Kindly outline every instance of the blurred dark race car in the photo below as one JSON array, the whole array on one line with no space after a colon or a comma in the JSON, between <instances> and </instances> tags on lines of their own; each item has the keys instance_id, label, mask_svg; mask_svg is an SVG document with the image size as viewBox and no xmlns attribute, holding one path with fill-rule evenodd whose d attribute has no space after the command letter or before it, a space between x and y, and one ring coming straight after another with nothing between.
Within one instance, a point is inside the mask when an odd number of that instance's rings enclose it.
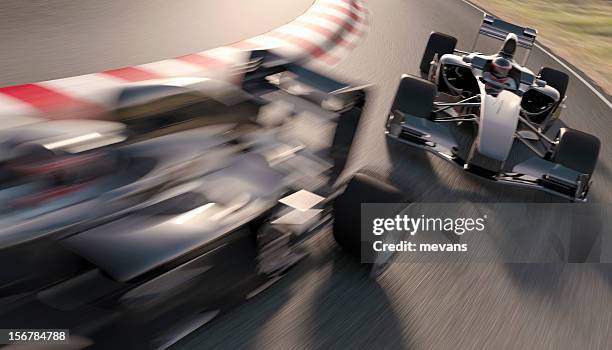
<instances>
[{"instance_id":1,"label":"blurred dark race car","mask_svg":"<svg viewBox=\"0 0 612 350\"><path fill-rule=\"evenodd\" d=\"M332 80L265 51L256 51L245 68L241 87L201 78L150 82L128 87L118 94L117 122L72 120L40 122L4 130L0 133L0 265L0 328L65 328L82 339L83 346L106 347L115 345L166 348L233 305L256 295L304 257L303 242L333 222L335 239L348 251L359 256L360 236L353 219L359 215L359 202L399 200L401 193L369 175L359 174L346 183L336 181L346 161L365 100L365 90Z\"/></svg>"}]
</instances>

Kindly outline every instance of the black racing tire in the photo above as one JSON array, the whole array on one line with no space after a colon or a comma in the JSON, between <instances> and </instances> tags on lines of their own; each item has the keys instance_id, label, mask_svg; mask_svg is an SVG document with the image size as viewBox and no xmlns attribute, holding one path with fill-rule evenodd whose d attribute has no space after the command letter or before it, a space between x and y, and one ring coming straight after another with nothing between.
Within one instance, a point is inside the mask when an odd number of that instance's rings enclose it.
<instances>
[{"instance_id":1,"label":"black racing tire","mask_svg":"<svg viewBox=\"0 0 612 350\"><path fill-rule=\"evenodd\" d=\"M558 136L558 143L553 152L551 158L552 161L584 174L592 175L597 163L599 153L601 145L600 140L594 136L577 130L566 128L560 128Z\"/></svg>"},{"instance_id":2,"label":"black racing tire","mask_svg":"<svg viewBox=\"0 0 612 350\"><path fill-rule=\"evenodd\" d=\"M542 67L540 71L540 79L546 81L547 85L548 85L554 88L559 92L560 96L560 101L562 101L566 94L567 89L569 82L569 76L565 73L561 71L548 67Z\"/></svg>"},{"instance_id":3,"label":"black racing tire","mask_svg":"<svg viewBox=\"0 0 612 350\"><path fill-rule=\"evenodd\" d=\"M391 112L398 110L403 113L416 117L432 120L433 118L432 112L434 100L437 93L437 87L431 82L424 79L409 75L403 75L395 96Z\"/></svg>"},{"instance_id":4,"label":"black racing tire","mask_svg":"<svg viewBox=\"0 0 612 350\"><path fill-rule=\"evenodd\" d=\"M430 68L430 64L436 54L440 57L444 54L448 54L453 53L457 43L457 39L455 37L445 34L436 32L432 32L429 37L425 51L424 51L420 65L420 71L425 74L429 73Z\"/></svg>"},{"instance_id":5,"label":"black racing tire","mask_svg":"<svg viewBox=\"0 0 612 350\"><path fill-rule=\"evenodd\" d=\"M350 179L344 192L334 200L333 207L334 216L333 227L333 235L337 243L344 251L353 256L359 258L361 255L361 261L365 262L374 260L373 251L369 242L362 242L361 235L361 203L398 203L398 207L402 206L406 199L403 193L398 189L384 181L372 175L362 172L358 172ZM363 252L367 256L362 256L362 246L364 247Z\"/></svg>"}]
</instances>

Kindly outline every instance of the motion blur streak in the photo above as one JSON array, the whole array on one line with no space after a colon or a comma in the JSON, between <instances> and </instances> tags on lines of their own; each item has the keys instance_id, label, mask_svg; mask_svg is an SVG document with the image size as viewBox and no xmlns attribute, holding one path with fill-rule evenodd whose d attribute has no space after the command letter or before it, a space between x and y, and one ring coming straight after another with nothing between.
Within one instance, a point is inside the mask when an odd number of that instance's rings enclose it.
<instances>
[{"instance_id":1,"label":"motion blur streak","mask_svg":"<svg viewBox=\"0 0 612 350\"><path fill-rule=\"evenodd\" d=\"M96 77L117 89L114 121L88 120L46 120L0 130L0 266L0 273L0 328L62 328L91 340L94 348L125 347L166 348L231 308L278 281L283 274L305 257L302 247L306 237L330 222L319 208L288 220L285 198L310 198L308 210L338 190L334 182L344 167L366 98L363 88L332 79L266 50L244 53L246 63L239 83L189 76L144 81L130 85L114 82L112 76ZM192 65L179 59L141 65L157 71L171 70ZM41 83L74 93L84 76ZM302 137L304 131L316 128L317 138ZM116 335L130 333L129 339Z\"/></svg>"},{"instance_id":2,"label":"motion blur streak","mask_svg":"<svg viewBox=\"0 0 612 350\"><path fill-rule=\"evenodd\" d=\"M161 78L161 76L151 72L135 67L125 67L127 68L122 68L111 70L104 71L103 73L111 76L119 78L128 82L135 82L154 79Z\"/></svg>"},{"instance_id":3,"label":"motion blur streak","mask_svg":"<svg viewBox=\"0 0 612 350\"><path fill-rule=\"evenodd\" d=\"M56 116L66 110L80 110L84 109L89 111L94 110L93 113L100 112L97 107L75 98L37 84L25 84L1 89L1 93L19 100L30 105L46 115L52 116ZM77 117L76 113L71 116Z\"/></svg>"},{"instance_id":4,"label":"motion blur streak","mask_svg":"<svg viewBox=\"0 0 612 350\"><path fill-rule=\"evenodd\" d=\"M142 81L156 78L190 76L195 77L212 77L236 83L240 81L240 72L247 56L240 50L261 48L274 50L293 59L329 67L334 65L353 48L365 31L368 13L358 0L318 0L303 14L293 21L267 33L223 47L154 62L142 64L138 66L107 70L97 74L92 74L0 89L0 95L13 97L34 109L22 108L21 114L15 115L15 109L4 109L0 105L0 117L9 115L13 118L22 118L32 116L56 119L76 117L90 119L109 117L105 111L112 111L115 107L116 98L115 93L122 87L121 83ZM321 21L328 23L323 27ZM39 112L30 114L35 109Z\"/></svg>"}]
</instances>

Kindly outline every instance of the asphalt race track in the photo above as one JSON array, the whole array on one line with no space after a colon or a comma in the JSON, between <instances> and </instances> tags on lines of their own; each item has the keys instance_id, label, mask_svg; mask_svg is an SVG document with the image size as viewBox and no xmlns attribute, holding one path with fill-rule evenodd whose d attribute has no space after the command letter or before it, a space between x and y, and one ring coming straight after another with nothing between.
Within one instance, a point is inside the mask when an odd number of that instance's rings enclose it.
<instances>
[{"instance_id":1,"label":"asphalt race track","mask_svg":"<svg viewBox=\"0 0 612 350\"><path fill-rule=\"evenodd\" d=\"M605 349L612 343L612 268L608 265L582 264L444 264L426 263L393 265L378 283L369 279L366 271L340 252L329 235L312 242L309 257L279 282L256 297L181 341L175 348L243 348L266 349L315 348L498 349ZM559 199L546 194L489 183L464 173L441 160L407 147L389 143L383 135L382 128L401 73L415 73L429 33L434 30L452 34L459 38L459 49L470 49L481 19L481 13L459 0L386 0L367 3L372 15L369 34L349 56L330 72L333 76L354 81L374 83L349 166L351 170L367 167L388 176L394 183L409 192L414 200L432 202L551 202ZM591 203L612 203L612 145L608 144L612 131L612 110L572 76L568 104L561 117L569 126L597 135L603 142L590 196ZM160 37L159 47L139 46L125 62L77 62L66 65L72 74L76 74L174 56L211 47L208 43L197 46L188 38L180 37L180 43L167 43ZM254 9L252 14L268 24L285 15L276 25L286 22L306 8L299 10L279 7ZM534 50L529 65L536 72L540 66L561 67L542 51ZM29 75L10 78L15 65L2 73L1 84L27 81ZM39 70L36 79L47 79L66 72L57 61L51 74ZM218 32L214 39L226 43L243 38ZM251 36L263 32L266 28L252 28ZM79 53L78 42L72 42L72 50ZM114 48L107 42L109 52Z\"/></svg>"}]
</instances>

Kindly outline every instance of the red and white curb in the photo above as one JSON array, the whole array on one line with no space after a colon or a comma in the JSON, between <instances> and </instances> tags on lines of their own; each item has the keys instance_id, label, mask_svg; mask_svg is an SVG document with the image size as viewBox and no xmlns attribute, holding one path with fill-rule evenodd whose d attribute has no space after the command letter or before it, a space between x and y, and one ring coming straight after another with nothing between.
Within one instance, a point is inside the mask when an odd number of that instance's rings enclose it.
<instances>
[{"instance_id":1,"label":"red and white curb","mask_svg":"<svg viewBox=\"0 0 612 350\"><path fill-rule=\"evenodd\" d=\"M110 70L102 72L36 83L0 88L0 129L31 122L39 118L67 119L72 118L99 118L114 107L116 93L119 88L128 84L148 80L185 77L208 77L231 81L236 79L236 68L244 63L248 56L245 50L260 49L269 49L318 69L330 68L336 64L357 45L358 41L366 34L369 22L369 14L363 0L317 0L305 13L289 23L265 34L227 46L179 57L136 66Z\"/></svg>"}]
</instances>

